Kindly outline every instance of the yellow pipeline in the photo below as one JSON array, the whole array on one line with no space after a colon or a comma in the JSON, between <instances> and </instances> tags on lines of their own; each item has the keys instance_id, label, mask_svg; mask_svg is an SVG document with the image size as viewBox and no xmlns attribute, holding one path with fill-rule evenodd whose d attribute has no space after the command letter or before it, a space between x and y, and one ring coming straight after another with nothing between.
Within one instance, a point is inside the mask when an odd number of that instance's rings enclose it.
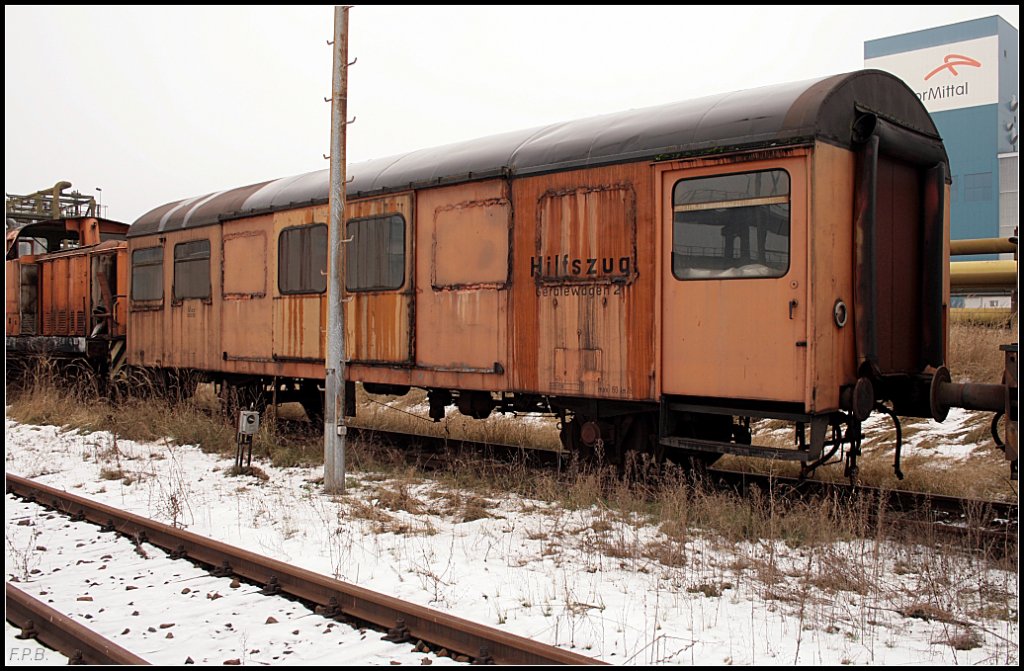
<instances>
[{"instance_id":1,"label":"yellow pipeline","mask_svg":"<svg viewBox=\"0 0 1024 671\"><path fill-rule=\"evenodd\" d=\"M1016 238L983 238L979 239L950 240L950 256L984 254L1007 253L1014 253L1017 249Z\"/></svg>"},{"instance_id":2,"label":"yellow pipeline","mask_svg":"<svg viewBox=\"0 0 1024 671\"><path fill-rule=\"evenodd\" d=\"M1013 260L993 260L989 261L963 261L950 263L950 288L960 289L973 288L996 288L1015 289L1017 285L1017 262Z\"/></svg>"}]
</instances>

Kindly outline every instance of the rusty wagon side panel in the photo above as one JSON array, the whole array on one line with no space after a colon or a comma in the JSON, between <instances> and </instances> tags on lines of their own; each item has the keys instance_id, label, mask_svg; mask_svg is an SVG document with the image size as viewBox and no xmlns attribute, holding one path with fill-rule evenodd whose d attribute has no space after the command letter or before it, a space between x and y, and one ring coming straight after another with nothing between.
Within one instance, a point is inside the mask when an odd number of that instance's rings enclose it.
<instances>
[{"instance_id":1,"label":"rusty wagon side panel","mask_svg":"<svg viewBox=\"0 0 1024 671\"><path fill-rule=\"evenodd\" d=\"M31 277L23 281L23 276L28 275L33 276L37 271L33 256L5 261L5 313L6 321L5 332L7 337L26 335L34 335L36 331L36 320L38 307L37 284Z\"/></svg>"},{"instance_id":2,"label":"rusty wagon side panel","mask_svg":"<svg viewBox=\"0 0 1024 671\"><path fill-rule=\"evenodd\" d=\"M216 380L224 375L315 379L323 377L323 355L325 292L282 293L278 280L278 243L283 230L309 225L326 219L326 208L308 206L159 234L132 237L131 242L133 283L143 281L147 261L138 255L156 250L159 255L159 297L139 295L139 289L133 286L130 293L128 362L134 365L197 370ZM192 282L183 276L190 266L200 265L209 260L208 292L175 287L175 267L177 263L180 282ZM208 256L203 248L192 258L175 258L187 252L190 243L209 243Z\"/></svg>"},{"instance_id":3,"label":"rusty wagon side panel","mask_svg":"<svg viewBox=\"0 0 1024 671\"><path fill-rule=\"evenodd\" d=\"M42 336L85 336L88 320L88 281L89 261L85 254L65 254L39 260L40 286L40 296L42 316Z\"/></svg>"},{"instance_id":4,"label":"rusty wagon side panel","mask_svg":"<svg viewBox=\"0 0 1024 671\"><path fill-rule=\"evenodd\" d=\"M511 366L507 326L513 253L511 240L512 210L508 183L501 179L420 191L417 196L416 247L418 255L416 266L416 379L433 386L490 391L508 390L507 372Z\"/></svg>"}]
</instances>

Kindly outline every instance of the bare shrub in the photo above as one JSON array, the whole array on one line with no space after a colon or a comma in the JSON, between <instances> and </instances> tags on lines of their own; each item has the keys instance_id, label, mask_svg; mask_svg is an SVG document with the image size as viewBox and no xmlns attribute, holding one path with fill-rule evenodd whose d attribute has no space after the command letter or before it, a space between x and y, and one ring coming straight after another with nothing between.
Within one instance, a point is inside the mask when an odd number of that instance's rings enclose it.
<instances>
[{"instance_id":1,"label":"bare shrub","mask_svg":"<svg viewBox=\"0 0 1024 671\"><path fill-rule=\"evenodd\" d=\"M29 580L32 574L40 565L42 558L43 552L37 542L41 534L35 526L34 520L26 518L21 526L31 526L31 531L19 542L9 529L5 536L10 564L8 569L10 573L14 574L18 580L25 581Z\"/></svg>"}]
</instances>

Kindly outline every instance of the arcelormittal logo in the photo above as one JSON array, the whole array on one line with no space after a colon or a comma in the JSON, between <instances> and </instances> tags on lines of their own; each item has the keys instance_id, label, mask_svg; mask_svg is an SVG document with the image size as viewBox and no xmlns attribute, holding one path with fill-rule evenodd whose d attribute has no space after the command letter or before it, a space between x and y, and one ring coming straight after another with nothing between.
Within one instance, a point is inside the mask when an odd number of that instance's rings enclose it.
<instances>
[{"instance_id":1,"label":"arcelormittal logo","mask_svg":"<svg viewBox=\"0 0 1024 671\"><path fill-rule=\"evenodd\" d=\"M981 68L981 63L975 59L961 55L955 54L950 54L945 56L943 65L936 68L924 77L925 82L943 70L949 70L953 76L958 76L957 67L969 66Z\"/></svg>"}]
</instances>

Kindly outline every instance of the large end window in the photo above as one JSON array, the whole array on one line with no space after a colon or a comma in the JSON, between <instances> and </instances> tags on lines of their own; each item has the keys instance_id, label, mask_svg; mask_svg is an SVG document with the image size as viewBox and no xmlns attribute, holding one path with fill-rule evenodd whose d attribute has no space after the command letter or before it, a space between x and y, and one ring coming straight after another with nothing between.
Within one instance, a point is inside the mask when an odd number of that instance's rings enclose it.
<instances>
[{"instance_id":1,"label":"large end window","mask_svg":"<svg viewBox=\"0 0 1024 671\"><path fill-rule=\"evenodd\" d=\"M322 293L326 291L327 281L327 227L324 223L290 228L282 231L279 238L278 253L278 285L281 294Z\"/></svg>"},{"instance_id":2,"label":"large end window","mask_svg":"<svg viewBox=\"0 0 1024 671\"><path fill-rule=\"evenodd\" d=\"M673 229L672 270L676 279L733 278L769 278L784 276L789 269L790 209L790 178L785 170L768 170L751 173L724 175L683 180L676 183L673 192Z\"/></svg>"},{"instance_id":3,"label":"large end window","mask_svg":"<svg viewBox=\"0 0 1024 671\"><path fill-rule=\"evenodd\" d=\"M132 251L132 270L131 299L138 301L163 300L163 247L153 247Z\"/></svg>"},{"instance_id":4,"label":"large end window","mask_svg":"<svg viewBox=\"0 0 1024 671\"><path fill-rule=\"evenodd\" d=\"M196 240L175 245L174 250L174 296L175 300L195 298L207 299L211 297L210 268L210 240Z\"/></svg>"},{"instance_id":5,"label":"large end window","mask_svg":"<svg viewBox=\"0 0 1024 671\"><path fill-rule=\"evenodd\" d=\"M347 235L351 240L346 249L346 287L348 291L382 291L399 289L404 285L405 255L405 221L401 214L387 215L350 220L347 224Z\"/></svg>"}]
</instances>

